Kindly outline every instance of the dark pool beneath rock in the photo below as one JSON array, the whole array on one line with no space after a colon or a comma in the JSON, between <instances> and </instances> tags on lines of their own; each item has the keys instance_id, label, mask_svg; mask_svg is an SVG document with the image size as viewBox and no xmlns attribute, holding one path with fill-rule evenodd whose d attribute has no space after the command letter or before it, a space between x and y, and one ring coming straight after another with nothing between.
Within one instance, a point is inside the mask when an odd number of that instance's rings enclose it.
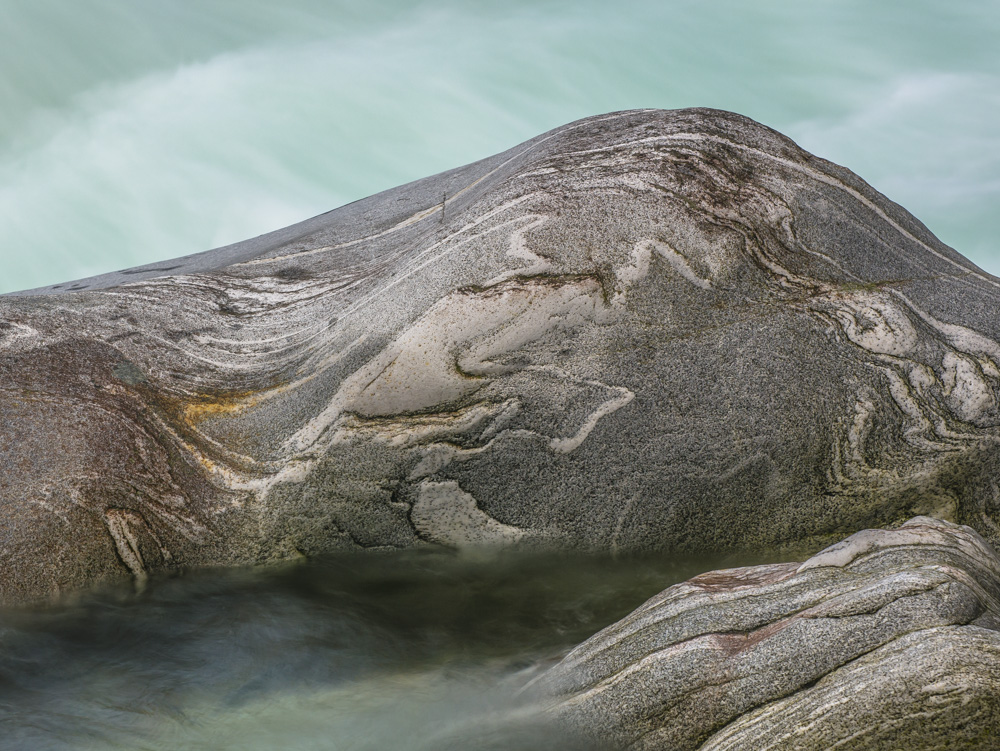
<instances>
[{"instance_id":1,"label":"dark pool beneath rock","mask_svg":"<svg viewBox=\"0 0 1000 751\"><path fill-rule=\"evenodd\" d=\"M321 560L264 569L197 572L150 582L141 593L125 586L79 595L54 605L0 611L0 734L3 749L365 749L512 748L580 749L578 740L548 737L543 727L518 727L518 690L534 675L574 646L666 587L725 562L646 558L617 559L543 556L462 556L441 552L413 551Z\"/></svg>"}]
</instances>

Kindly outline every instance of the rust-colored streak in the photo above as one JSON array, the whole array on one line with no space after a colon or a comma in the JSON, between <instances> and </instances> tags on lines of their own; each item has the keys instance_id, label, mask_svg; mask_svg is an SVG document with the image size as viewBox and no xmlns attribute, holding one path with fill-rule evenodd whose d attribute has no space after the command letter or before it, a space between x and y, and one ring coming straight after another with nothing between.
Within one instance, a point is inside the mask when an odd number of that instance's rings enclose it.
<instances>
[{"instance_id":1,"label":"rust-colored streak","mask_svg":"<svg viewBox=\"0 0 1000 751\"><path fill-rule=\"evenodd\" d=\"M765 566L732 569L709 572L695 577L689 580L688 584L707 591L726 591L746 587L757 587L776 583L792 576L801 564L797 562L792 562Z\"/></svg>"},{"instance_id":2,"label":"rust-colored streak","mask_svg":"<svg viewBox=\"0 0 1000 751\"><path fill-rule=\"evenodd\" d=\"M713 635L713 640L727 658L748 651L766 639L780 632L790 625L795 619L794 617L780 620L749 632L735 633L721 633Z\"/></svg>"},{"instance_id":3,"label":"rust-colored streak","mask_svg":"<svg viewBox=\"0 0 1000 751\"><path fill-rule=\"evenodd\" d=\"M228 392L224 395L200 396L182 406L182 419L190 425L194 425L210 417L218 417L231 416L242 413L258 404L262 400L261 392L249 391Z\"/></svg>"}]
</instances>

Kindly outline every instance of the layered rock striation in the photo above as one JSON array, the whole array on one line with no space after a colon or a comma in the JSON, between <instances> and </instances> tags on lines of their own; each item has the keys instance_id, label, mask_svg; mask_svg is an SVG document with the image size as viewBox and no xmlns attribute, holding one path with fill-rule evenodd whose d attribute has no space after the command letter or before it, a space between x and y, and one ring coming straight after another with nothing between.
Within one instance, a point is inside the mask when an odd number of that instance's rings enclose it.
<instances>
[{"instance_id":1,"label":"layered rock striation","mask_svg":"<svg viewBox=\"0 0 1000 751\"><path fill-rule=\"evenodd\" d=\"M377 195L272 234L195 256L0 298L0 600L38 597L109 577L181 566L256 562L346 548L503 545L676 552L815 549L865 526L887 526L921 513L970 524L994 542L1000 535L1000 283L933 237L919 222L847 170L812 156L781 135L737 114L695 110L624 112L578 121L486 160Z\"/></svg>"},{"instance_id":2,"label":"layered rock striation","mask_svg":"<svg viewBox=\"0 0 1000 751\"><path fill-rule=\"evenodd\" d=\"M781 564L710 572L667 589L622 620L589 639L534 682L529 692L550 702L546 715L552 720L609 748L648 751L824 750L836 748L920 751L943 749L994 749L1000 736L1000 558L972 529L920 516L895 529L861 531L800 564Z\"/></svg>"}]
</instances>

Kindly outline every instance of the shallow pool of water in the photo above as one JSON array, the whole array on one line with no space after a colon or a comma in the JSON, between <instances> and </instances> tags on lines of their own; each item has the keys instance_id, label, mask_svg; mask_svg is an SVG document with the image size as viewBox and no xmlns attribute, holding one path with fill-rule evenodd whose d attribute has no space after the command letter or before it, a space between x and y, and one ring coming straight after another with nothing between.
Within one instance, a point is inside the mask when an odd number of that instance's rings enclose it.
<instances>
[{"instance_id":1,"label":"shallow pool of water","mask_svg":"<svg viewBox=\"0 0 1000 751\"><path fill-rule=\"evenodd\" d=\"M325 749L581 749L581 742L516 719L525 715L520 690L529 679L572 647L669 585L718 565L720 561L494 556L466 557L440 552L414 552L327 559L278 568L200 572L152 581L140 593L130 586L111 587L48 606L0 610L0 737L3 749Z\"/></svg>"}]
</instances>

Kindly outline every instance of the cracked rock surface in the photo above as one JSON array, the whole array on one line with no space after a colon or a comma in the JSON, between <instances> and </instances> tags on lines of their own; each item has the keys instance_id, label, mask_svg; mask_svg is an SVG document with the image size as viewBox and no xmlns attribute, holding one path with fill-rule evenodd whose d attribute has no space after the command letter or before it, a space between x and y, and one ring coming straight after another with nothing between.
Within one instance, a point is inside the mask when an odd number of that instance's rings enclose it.
<instances>
[{"instance_id":1,"label":"cracked rock surface","mask_svg":"<svg viewBox=\"0 0 1000 751\"><path fill-rule=\"evenodd\" d=\"M938 241L917 220L847 170L806 153L780 134L736 114L697 109L614 113L570 123L497 156L377 195L274 233L202 254L0 298L0 601L40 597L107 578L185 566L252 563L336 550L442 545L458 548L483 545L669 552L681 555L814 550L864 526L889 526L921 513L969 524L995 543L1000 533L1000 282Z\"/></svg>"},{"instance_id":2,"label":"cracked rock surface","mask_svg":"<svg viewBox=\"0 0 1000 751\"><path fill-rule=\"evenodd\" d=\"M919 516L890 531L861 531L804 562L710 572L673 586L575 649L562 662L536 679L529 691L549 700L548 717L615 749L681 751L868 749L995 749L1000 729L1000 558L973 529Z\"/></svg>"}]
</instances>

